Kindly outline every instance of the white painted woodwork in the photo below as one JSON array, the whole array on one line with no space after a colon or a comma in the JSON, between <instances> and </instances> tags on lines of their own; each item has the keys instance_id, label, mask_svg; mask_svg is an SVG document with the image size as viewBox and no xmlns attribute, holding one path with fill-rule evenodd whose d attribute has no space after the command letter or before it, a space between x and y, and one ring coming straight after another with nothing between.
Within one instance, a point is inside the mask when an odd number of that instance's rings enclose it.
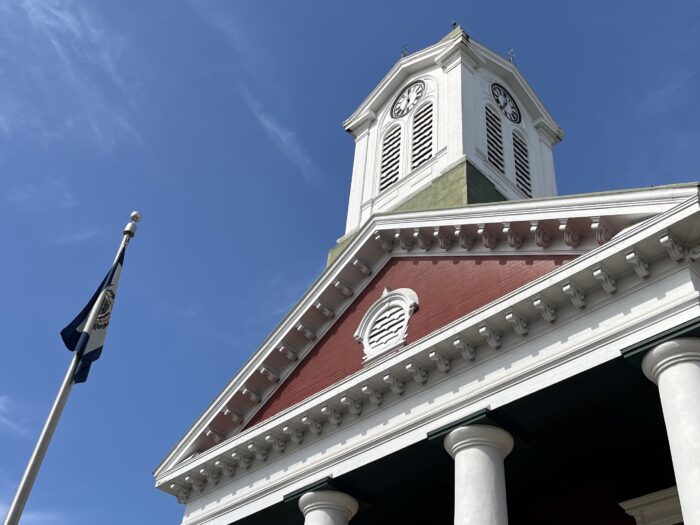
<instances>
[{"instance_id":1,"label":"white painted woodwork","mask_svg":"<svg viewBox=\"0 0 700 525\"><path fill-rule=\"evenodd\" d=\"M470 425L455 429L448 434L444 441L445 449L455 460L455 502L454 525L508 525L504 463L504 459L513 448L513 439L505 430L485 425Z\"/></svg>"},{"instance_id":2,"label":"white painted woodwork","mask_svg":"<svg viewBox=\"0 0 700 525\"><path fill-rule=\"evenodd\" d=\"M434 45L402 58L343 125L356 141L346 228L346 234L357 230L375 214L388 211L425 188L435 179L466 158L483 173L508 200L557 195L552 149L563 137L563 132L514 65L503 57L456 30L447 38ZM425 87L420 99L405 115L394 119L390 112L395 100L407 85L421 80ZM504 117L492 98L490 86L496 82L508 90L520 109L521 122L515 123Z\"/></svg>"},{"instance_id":3,"label":"white painted woodwork","mask_svg":"<svg viewBox=\"0 0 700 525\"><path fill-rule=\"evenodd\" d=\"M304 515L304 525L347 525L351 519L357 512L359 505L357 501L352 497L346 494L335 491L314 491L303 494L299 501L299 507Z\"/></svg>"},{"instance_id":4,"label":"white painted woodwork","mask_svg":"<svg viewBox=\"0 0 700 525\"><path fill-rule=\"evenodd\" d=\"M700 484L700 338L678 338L659 345L646 354L642 363L642 367L647 377L658 385L666 428L668 436L676 481L685 525L700 525L700 500L698 493Z\"/></svg>"}]
</instances>

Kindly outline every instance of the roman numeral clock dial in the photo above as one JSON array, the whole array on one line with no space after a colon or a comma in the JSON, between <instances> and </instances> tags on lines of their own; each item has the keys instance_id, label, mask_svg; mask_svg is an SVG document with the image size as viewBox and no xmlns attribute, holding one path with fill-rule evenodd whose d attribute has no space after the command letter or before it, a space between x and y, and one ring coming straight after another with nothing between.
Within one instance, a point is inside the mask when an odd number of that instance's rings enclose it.
<instances>
[{"instance_id":1,"label":"roman numeral clock dial","mask_svg":"<svg viewBox=\"0 0 700 525\"><path fill-rule=\"evenodd\" d=\"M513 98L504 87L494 82L491 87L492 97L506 118L515 123L521 123L521 114L519 109Z\"/></svg>"},{"instance_id":2,"label":"roman numeral clock dial","mask_svg":"<svg viewBox=\"0 0 700 525\"><path fill-rule=\"evenodd\" d=\"M405 88L397 97L392 105L391 116L394 118L400 118L404 116L413 108L423 95L425 91L425 84L421 81L416 81Z\"/></svg>"}]
</instances>

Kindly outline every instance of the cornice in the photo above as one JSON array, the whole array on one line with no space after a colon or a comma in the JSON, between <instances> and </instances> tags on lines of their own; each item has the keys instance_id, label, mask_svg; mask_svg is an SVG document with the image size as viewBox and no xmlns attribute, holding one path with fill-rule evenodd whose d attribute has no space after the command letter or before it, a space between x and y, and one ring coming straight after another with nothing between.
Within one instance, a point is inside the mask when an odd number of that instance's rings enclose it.
<instances>
[{"instance_id":1,"label":"cornice","mask_svg":"<svg viewBox=\"0 0 700 525\"><path fill-rule=\"evenodd\" d=\"M392 232L396 235L423 235L427 233L423 228L411 228L405 232L376 219L366 226L348 248L312 287L258 351L246 364L241 372L222 393L156 471L159 485L195 468L208 458L232 447L239 447L238 442L249 442L245 452L238 452L250 458L249 452L259 452L269 441L266 436L258 434L272 425L282 426L270 435L279 438L287 433L283 431L284 417L290 417L290 412L286 411L263 423L212 446L207 452L188 460L181 460L193 438L207 431L208 422L227 407L231 410L230 401L236 392L246 388L246 384L252 374L261 374L260 369L271 352L276 351L288 331L304 326L304 314L316 304L320 293L332 287L351 272L357 277L353 291L369 282L370 276L358 269L358 262L371 274L388 261L394 251L403 249L388 234ZM465 323L471 325L469 338L462 341L474 346L477 341L488 342L506 321L522 338L527 332L527 314L520 312L513 318L513 309L523 301L530 301L532 311L541 314L544 319L556 318L557 304L550 304L552 294L560 298L569 296L573 305L577 306L577 292L585 297L586 289L581 283L589 283L592 277L581 280L580 274L591 275L603 265L611 278L618 278L621 259L618 254L623 253L625 271L632 271L634 266L627 256L641 251L634 244L644 242L645 257L651 260L650 246L655 246L654 251L671 255L660 241L673 233L668 228L698 212L697 188L694 188L694 196L671 209L642 223L630 226L613 237L601 236L602 245L559 269L508 295L463 319L444 327L435 337L467 330ZM439 241L421 248L419 241L412 249L426 254L453 249L465 254L477 244L481 245L478 249L487 250L483 240L485 232L493 231L505 249L518 254L517 244L506 232L502 222L494 232L493 223L483 223L479 234L479 223L466 228L468 233L462 232L462 227L466 222L465 217L475 210L464 209L461 216L462 222L459 230L439 226L431 232L439 238L441 234L450 237L453 242ZM379 374L373 388L393 383L384 379L384 368L391 359L383 359L362 370L360 374ZM549 235L556 237L559 245L563 245L568 228L580 228L582 223L563 218ZM530 231L522 231L529 243L537 242L538 236L543 244L545 236L537 233L541 225L538 220L530 220ZM368 397L362 392L352 393L348 402L344 404L340 398L336 408L352 406L353 402L372 401L371 390ZM691 188L666 188L666 202L679 198L679 191L689 193ZM333 324L327 320L320 330L313 326L308 330L318 335ZM580 197L577 205L582 206L597 197ZM659 199L662 188L650 191L648 196ZM294 369L291 362L288 369L280 375L280 382ZM305 427L298 422L285 425L300 431ZM409 358L412 354L407 347L397 359ZM437 221L446 218L437 212L432 219ZM249 414L244 416L242 426L253 417ZM418 351L435 351L430 346L422 347ZM609 195L610 199L618 203L623 199ZM430 339L416 343L427 345L435 339ZM459 217L454 210L450 210L451 218ZM408 368L403 367L415 377L421 377L418 371L416 376ZM439 359L428 358L427 360L439 364ZM589 220L588 226L602 223ZM395 220L398 217L387 216L382 219ZM344 295L347 307L351 299ZM365 262L360 262L359 255L365 256ZM508 225L509 231L514 226L511 221ZM500 320L489 321L494 315ZM659 239L649 241L655 234ZM507 321L509 314L515 322ZM533 211L540 209L535 203ZM346 380L351 382L356 375ZM645 278L637 274L640 281ZM201 475L196 472L187 475ZM615 264L609 263L612 257Z\"/></svg>"}]
</instances>

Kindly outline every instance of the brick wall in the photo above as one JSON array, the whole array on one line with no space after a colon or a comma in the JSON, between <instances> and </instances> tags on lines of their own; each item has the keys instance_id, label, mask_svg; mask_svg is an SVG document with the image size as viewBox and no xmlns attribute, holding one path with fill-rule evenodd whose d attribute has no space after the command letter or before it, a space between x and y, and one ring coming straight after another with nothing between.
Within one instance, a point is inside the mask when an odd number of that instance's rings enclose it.
<instances>
[{"instance_id":1,"label":"brick wall","mask_svg":"<svg viewBox=\"0 0 700 525\"><path fill-rule=\"evenodd\" d=\"M411 319L408 330L407 345L423 337L443 326L545 274L571 259L571 256L496 256L490 257L438 257L394 258L385 266L305 358L265 404L249 424L254 425L301 401L357 371L362 367L363 350L361 345L354 340L353 335L366 311L381 296L383 289L412 288L419 297L420 307Z\"/></svg>"}]
</instances>

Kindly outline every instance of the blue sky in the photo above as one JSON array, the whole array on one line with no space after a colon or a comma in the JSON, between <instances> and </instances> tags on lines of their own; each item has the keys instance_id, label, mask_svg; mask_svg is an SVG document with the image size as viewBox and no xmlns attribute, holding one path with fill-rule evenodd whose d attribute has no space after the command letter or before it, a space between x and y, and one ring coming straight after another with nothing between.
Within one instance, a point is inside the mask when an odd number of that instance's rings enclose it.
<instances>
[{"instance_id":1,"label":"blue sky","mask_svg":"<svg viewBox=\"0 0 700 525\"><path fill-rule=\"evenodd\" d=\"M128 253L105 351L86 384L75 387L35 487L23 524L178 524L183 509L173 498L153 489L151 471L324 267L326 252L343 232L354 143L340 125L396 61L404 44L413 52L441 39L455 19L476 39L502 54L515 47L517 64L568 135L554 152L561 195L698 180L700 52L700 5L696 2L610 1L566 2L266 2L222 1L82 2L67 0L0 0L0 217L5 243L0 265L0 329L3 336L0 372L0 517L5 511L70 358L57 333L80 309L109 266L132 208L145 215Z\"/></svg>"}]
</instances>

